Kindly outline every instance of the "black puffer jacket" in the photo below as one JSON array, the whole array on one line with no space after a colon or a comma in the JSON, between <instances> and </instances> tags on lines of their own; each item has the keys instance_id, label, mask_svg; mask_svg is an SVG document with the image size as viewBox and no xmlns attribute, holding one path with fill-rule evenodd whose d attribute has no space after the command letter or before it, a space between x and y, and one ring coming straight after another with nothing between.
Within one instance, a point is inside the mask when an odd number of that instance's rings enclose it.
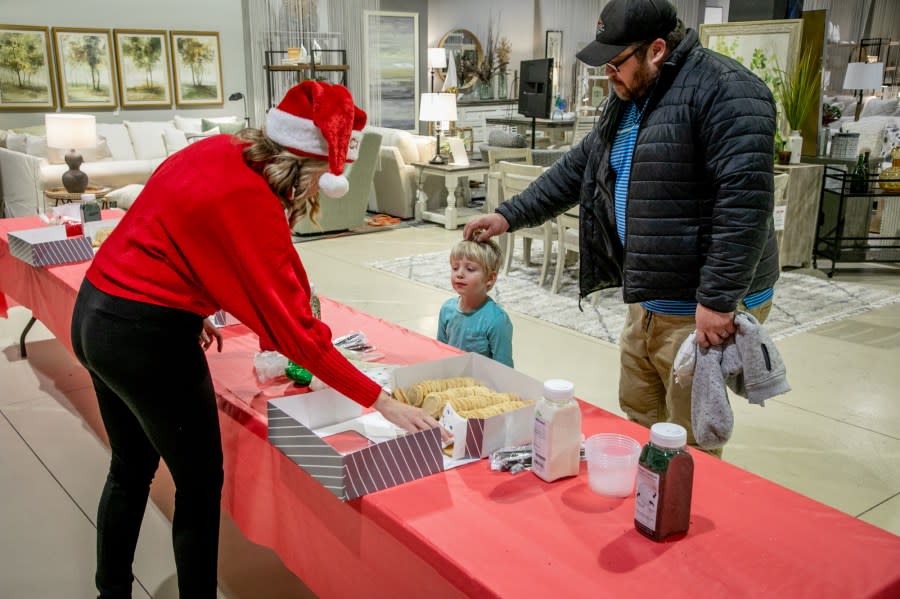
<instances>
[{"instance_id":1,"label":"black puffer jacket","mask_svg":"<svg viewBox=\"0 0 900 599\"><path fill-rule=\"evenodd\" d=\"M625 303L657 299L694 299L717 312L733 311L746 294L773 286L780 273L773 221L773 155L776 108L771 94L762 81L734 60L699 47L696 31L688 30L684 40L664 63L643 114L632 163L626 226L626 248L622 247L615 228L614 197L615 174L609 165L610 151L624 104L612 94L596 128L523 193L497 208L514 229L538 225L580 202L580 285L582 297L599 289L622 285Z\"/></svg>"}]
</instances>

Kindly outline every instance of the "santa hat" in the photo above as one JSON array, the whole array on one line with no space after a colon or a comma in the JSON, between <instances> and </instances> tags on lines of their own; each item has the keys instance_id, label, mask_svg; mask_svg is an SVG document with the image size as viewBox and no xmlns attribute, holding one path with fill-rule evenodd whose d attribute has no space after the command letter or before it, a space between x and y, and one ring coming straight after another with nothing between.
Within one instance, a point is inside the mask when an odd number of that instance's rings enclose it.
<instances>
[{"instance_id":1,"label":"santa hat","mask_svg":"<svg viewBox=\"0 0 900 599\"><path fill-rule=\"evenodd\" d=\"M270 109L266 118L266 133L268 137L294 154L325 159L329 162L329 172L324 173L319 180L319 187L327 196L342 197L349 190L349 182L343 174L345 164L357 159L362 132L361 131L366 122L366 113L354 105L350 92L346 87L310 80L306 80L288 90L278 106Z\"/></svg>"}]
</instances>

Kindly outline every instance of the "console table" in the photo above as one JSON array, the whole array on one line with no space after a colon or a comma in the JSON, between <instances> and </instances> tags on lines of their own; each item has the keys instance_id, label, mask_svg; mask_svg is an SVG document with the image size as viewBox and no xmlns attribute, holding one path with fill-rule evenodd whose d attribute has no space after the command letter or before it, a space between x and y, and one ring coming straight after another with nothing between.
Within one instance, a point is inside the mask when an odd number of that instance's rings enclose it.
<instances>
[{"instance_id":1,"label":"console table","mask_svg":"<svg viewBox=\"0 0 900 599\"><path fill-rule=\"evenodd\" d=\"M789 177L785 194L782 201L776 200L776 236L778 240L780 267L809 267L811 263L816 233L817 212L822 183L823 165L804 163L791 165L775 165L775 173L787 173Z\"/></svg>"}]
</instances>

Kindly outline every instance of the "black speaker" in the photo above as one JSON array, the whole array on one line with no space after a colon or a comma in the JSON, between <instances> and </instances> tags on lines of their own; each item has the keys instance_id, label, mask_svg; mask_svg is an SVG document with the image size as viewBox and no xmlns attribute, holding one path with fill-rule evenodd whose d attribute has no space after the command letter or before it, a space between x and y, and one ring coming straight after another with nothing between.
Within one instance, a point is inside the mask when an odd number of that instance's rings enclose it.
<instances>
[{"instance_id":1,"label":"black speaker","mask_svg":"<svg viewBox=\"0 0 900 599\"><path fill-rule=\"evenodd\" d=\"M549 58L520 61L520 86L518 100L518 112L527 117L550 118L552 95L552 75L553 59Z\"/></svg>"}]
</instances>

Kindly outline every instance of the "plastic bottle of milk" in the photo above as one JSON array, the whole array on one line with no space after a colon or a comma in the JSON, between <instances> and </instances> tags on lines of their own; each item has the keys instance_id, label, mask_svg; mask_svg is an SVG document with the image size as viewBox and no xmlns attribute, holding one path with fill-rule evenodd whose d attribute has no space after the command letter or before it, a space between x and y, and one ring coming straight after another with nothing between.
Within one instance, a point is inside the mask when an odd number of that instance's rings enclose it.
<instances>
[{"instance_id":1,"label":"plastic bottle of milk","mask_svg":"<svg viewBox=\"0 0 900 599\"><path fill-rule=\"evenodd\" d=\"M543 397L537 404L535 415L532 466L534 474L546 481L551 482L564 477L574 476L578 474L580 465L580 453L582 436L580 408L574 398L574 384L563 379L551 379L544 383Z\"/></svg>"}]
</instances>

